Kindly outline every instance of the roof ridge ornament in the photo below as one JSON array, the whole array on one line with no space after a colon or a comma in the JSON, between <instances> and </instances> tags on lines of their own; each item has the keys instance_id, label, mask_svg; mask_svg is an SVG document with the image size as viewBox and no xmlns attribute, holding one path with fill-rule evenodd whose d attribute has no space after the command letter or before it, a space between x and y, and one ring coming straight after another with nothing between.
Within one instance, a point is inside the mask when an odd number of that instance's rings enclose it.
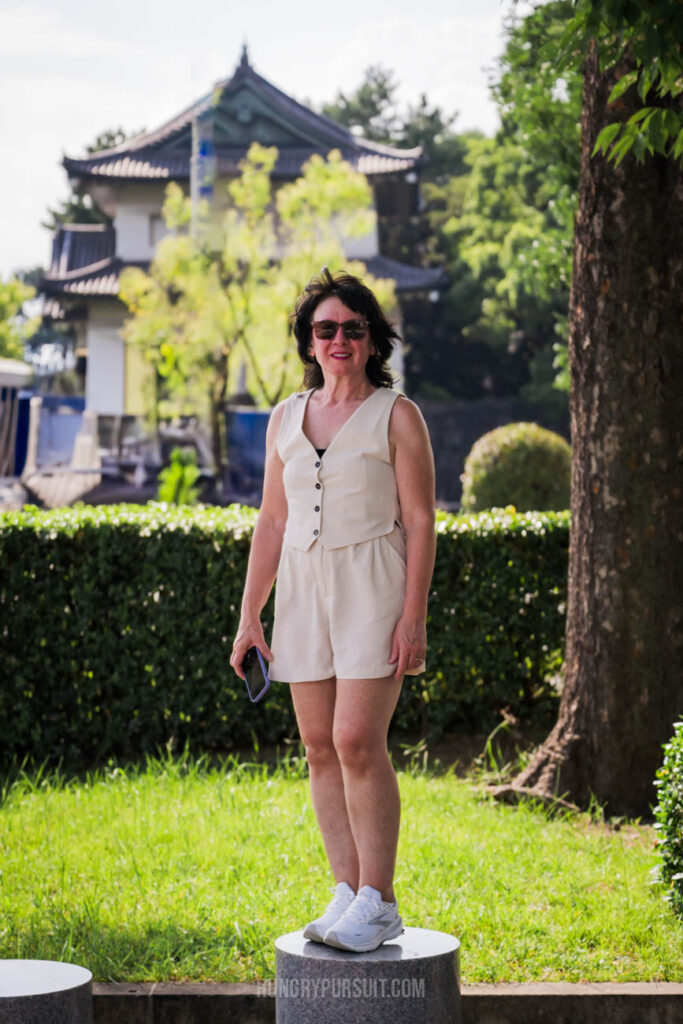
<instances>
[{"instance_id":1,"label":"roof ridge ornament","mask_svg":"<svg viewBox=\"0 0 683 1024\"><path fill-rule=\"evenodd\" d=\"M242 45L242 48L239 66L241 68L249 68L250 66L247 44L245 40Z\"/></svg>"}]
</instances>

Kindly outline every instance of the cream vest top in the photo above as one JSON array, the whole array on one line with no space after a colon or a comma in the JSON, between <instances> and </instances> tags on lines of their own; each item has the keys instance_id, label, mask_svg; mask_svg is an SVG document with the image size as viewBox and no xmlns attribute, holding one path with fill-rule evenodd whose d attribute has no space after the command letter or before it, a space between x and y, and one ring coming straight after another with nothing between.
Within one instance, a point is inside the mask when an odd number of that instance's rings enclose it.
<instances>
[{"instance_id":1,"label":"cream vest top","mask_svg":"<svg viewBox=\"0 0 683 1024\"><path fill-rule=\"evenodd\" d=\"M312 390L292 395L286 400L276 448L284 466L283 476L288 508L288 517L284 538L285 543L300 550L307 550L318 540L328 548L336 548L362 542L391 532L400 516L396 479L390 457L388 433L389 418L398 393L387 388L379 388L366 399L343 425L321 458L303 431L304 414Z\"/></svg>"}]
</instances>

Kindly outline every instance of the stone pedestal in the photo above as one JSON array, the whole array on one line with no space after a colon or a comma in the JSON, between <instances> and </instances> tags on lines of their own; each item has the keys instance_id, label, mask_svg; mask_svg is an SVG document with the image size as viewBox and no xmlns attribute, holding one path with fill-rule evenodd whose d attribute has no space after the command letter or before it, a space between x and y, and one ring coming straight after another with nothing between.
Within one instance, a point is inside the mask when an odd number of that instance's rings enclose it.
<instances>
[{"instance_id":1,"label":"stone pedestal","mask_svg":"<svg viewBox=\"0 0 683 1024\"><path fill-rule=\"evenodd\" d=\"M35 960L0 960L0 1024L93 1024L92 973L82 967L58 962Z\"/></svg>"},{"instance_id":2,"label":"stone pedestal","mask_svg":"<svg viewBox=\"0 0 683 1024\"><path fill-rule=\"evenodd\" d=\"M276 939L276 1020L277 1024L392 1024L461 1024L459 977L459 941L446 933L407 927L401 936L386 943L371 953L350 953L304 939L301 930Z\"/></svg>"}]
</instances>

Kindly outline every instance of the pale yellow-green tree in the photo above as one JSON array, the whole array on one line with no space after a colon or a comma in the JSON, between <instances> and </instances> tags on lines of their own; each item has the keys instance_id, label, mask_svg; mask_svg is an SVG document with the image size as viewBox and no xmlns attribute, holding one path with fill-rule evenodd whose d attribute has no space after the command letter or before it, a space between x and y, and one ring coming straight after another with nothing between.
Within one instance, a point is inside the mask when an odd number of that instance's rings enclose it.
<instances>
[{"instance_id":1,"label":"pale yellow-green tree","mask_svg":"<svg viewBox=\"0 0 683 1024\"><path fill-rule=\"evenodd\" d=\"M196 221L204 228L193 236L189 231L192 205L177 184L168 186L163 214L170 232L158 245L148 274L131 267L122 276L120 295L133 314L123 329L126 341L139 347L152 370L147 381L150 424L181 414L196 414L209 425L215 463L218 468L224 459L222 420L223 404L230 389L235 389L241 365L246 365L248 387L258 404L267 408L300 385L302 376L289 319L296 299L311 276L326 264L334 271L342 268L361 274L390 312L394 306L393 282L372 280L361 263L344 258L343 240L362 236L375 229L368 182L334 151L325 159L315 155L304 167L300 178L275 190L270 179L278 150L253 144L238 176L227 185L229 208L219 223L206 207Z\"/></svg>"},{"instance_id":2,"label":"pale yellow-green tree","mask_svg":"<svg viewBox=\"0 0 683 1024\"><path fill-rule=\"evenodd\" d=\"M40 323L39 317L27 318L22 315L23 303L34 297L36 289L15 278L4 281L0 279L0 357L21 360L24 355L24 344L36 331Z\"/></svg>"}]
</instances>

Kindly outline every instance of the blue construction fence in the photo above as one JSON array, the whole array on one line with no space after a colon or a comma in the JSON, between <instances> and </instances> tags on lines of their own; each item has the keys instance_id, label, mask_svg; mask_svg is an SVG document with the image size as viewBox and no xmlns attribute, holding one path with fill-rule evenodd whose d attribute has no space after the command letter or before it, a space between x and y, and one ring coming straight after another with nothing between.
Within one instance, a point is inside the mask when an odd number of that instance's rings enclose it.
<instances>
[{"instance_id":1,"label":"blue construction fence","mask_svg":"<svg viewBox=\"0 0 683 1024\"><path fill-rule=\"evenodd\" d=\"M265 459L265 439L270 412L249 407L226 407L225 422L228 458L225 482L230 499L259 505L261 500ZM53 465L68 465L71 460L75 439L81 427L86 402L84 396L65 396L41 394L42 400L36 461L38 467ZM21 389L18 394L18 411L15 447L14 474L20 476L25 466L28 444L30 401L35 392Z\"/></svg>"},{"instance_id":2,"label":"blue construction fence","mask_svg":"<svg viewBox=\"0 0 683 1024\"><path fill-rule=\"evenodd\" d=\"M226 434L228 458L227 478L225 483L228 496L237 501L257 506L261 503L265 460L266 432L271 411L248 408L228 407L225 412Z\"/></svg>"},{"instance_id":3,"label":"blue construction fence","mask_svg":"<svg viewBox=\"0 0 683 1024\"><path fill-rule=\"evenodd\" d=\"M85 403L84 396L66 396L43 394L42 399L36 462L38 466L55 465L68 465L71 460L75 439L81 427ZM30 399L34 396L34 392L29 390L20 390L17 395L18 407L14 460L14 475L20 476L25 466L28 444L30 409ZM5 396L3 388L3 400Z\"/></svg>"}]
</instances>

